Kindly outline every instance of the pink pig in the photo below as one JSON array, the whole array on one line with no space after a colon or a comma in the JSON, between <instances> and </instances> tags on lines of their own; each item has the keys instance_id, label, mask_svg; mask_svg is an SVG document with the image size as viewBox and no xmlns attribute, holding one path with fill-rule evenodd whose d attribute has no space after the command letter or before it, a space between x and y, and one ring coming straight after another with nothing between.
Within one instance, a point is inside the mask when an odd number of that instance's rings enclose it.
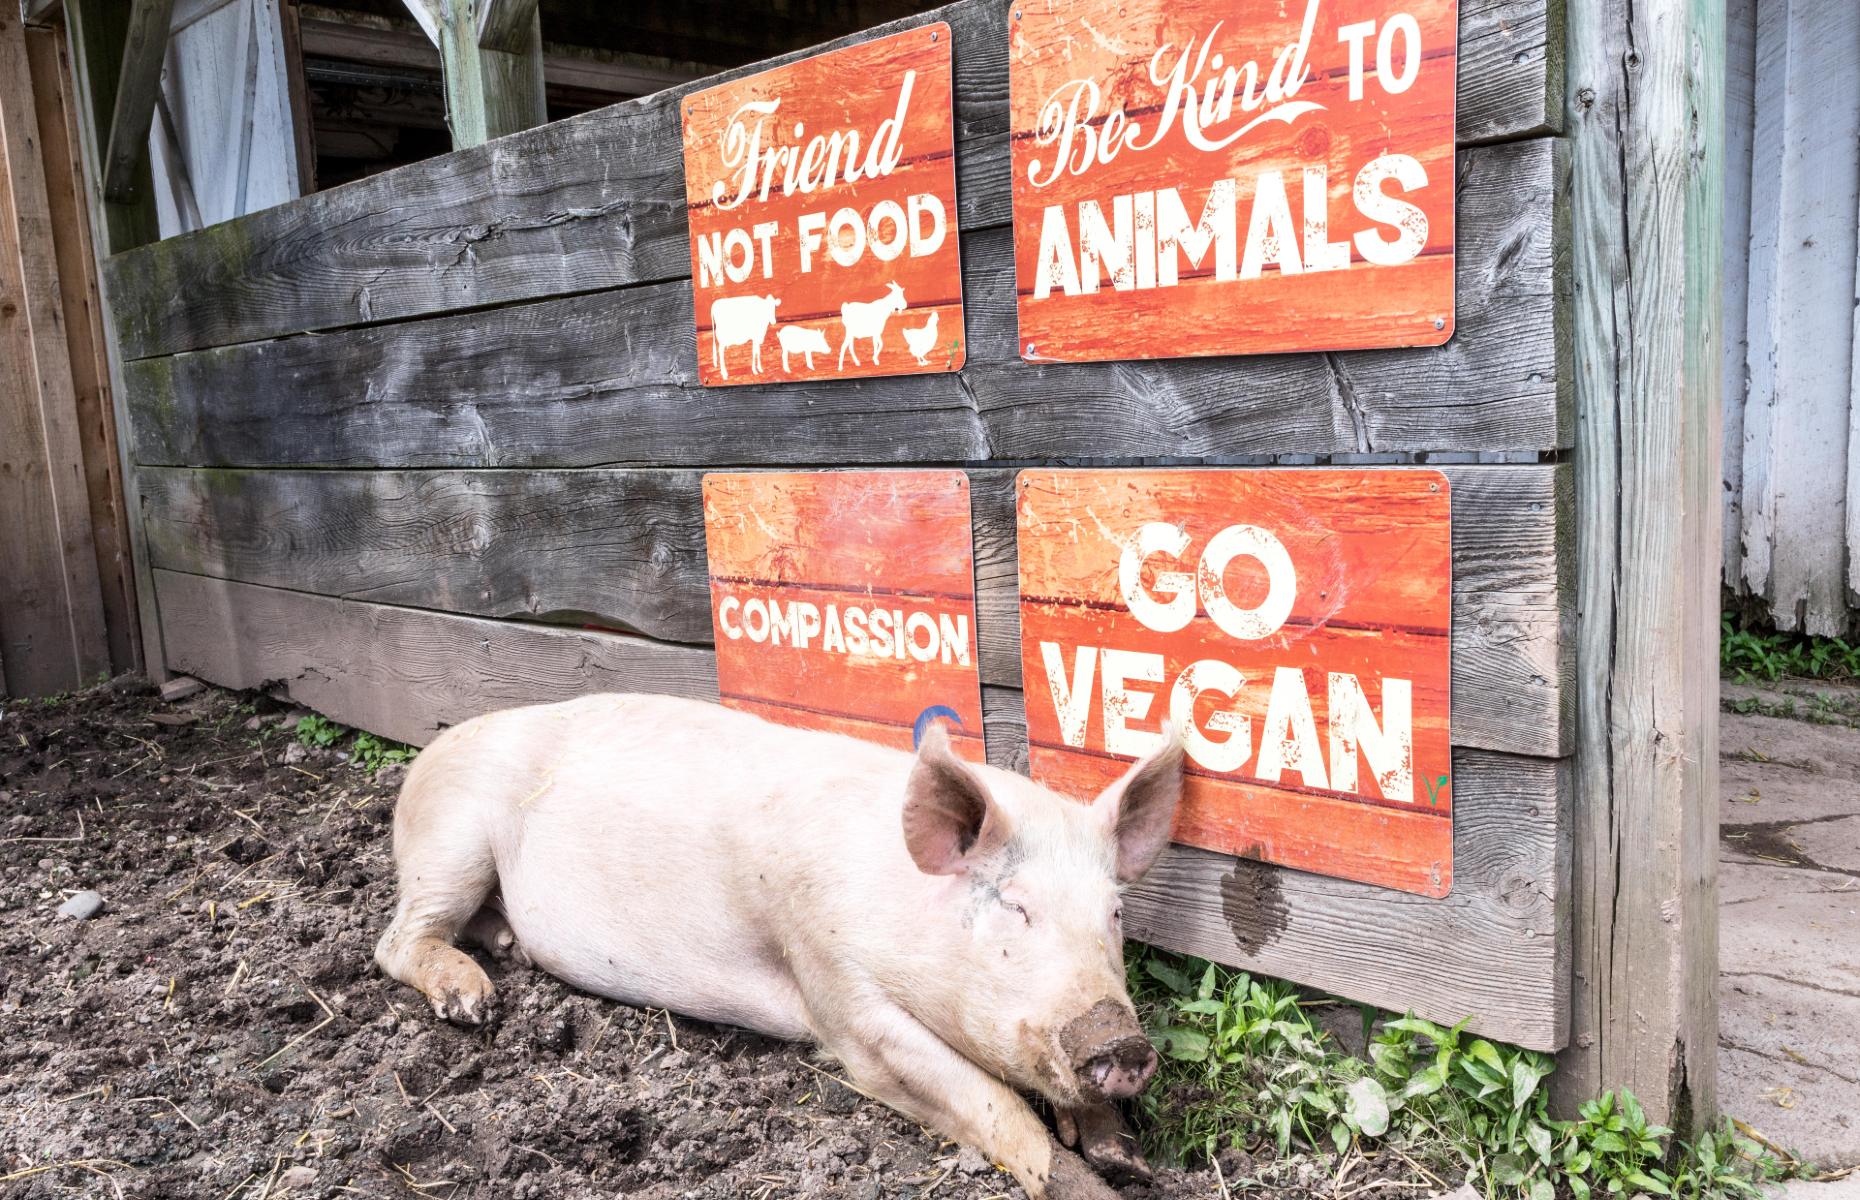
<instances>
[{"instance_id":1,"label":"pink pig","mask_svg":"<svg viewBox=\"0 0 1860 1200\"><path fill-rule=\"evenodd\" d=\"M1039 1093L1056 1107L1063 1137L1110 1177L1148 1175L1109 1102L1141 1092L1158 1063L1125 992L1119 890L1143 875L1166 847L1182 783L1182 749L1174 737L1089 804L1072 802L1013 773L959 760L938 725L914 756L835 734L789 729L707 703L640 695L602 695L482 716L445 733L420 755L405 782L393 824L400 902L375 954L384 972L424 993L440 1017L472 1025L485 1018L494 990L484 971L452 942L461 935L596 994L821 1045L861 1089L1007 1168L1035 1200L1116 1195L1077 1155L1058 1145L1017 1089Z\"/></svg>"}]
</instances>

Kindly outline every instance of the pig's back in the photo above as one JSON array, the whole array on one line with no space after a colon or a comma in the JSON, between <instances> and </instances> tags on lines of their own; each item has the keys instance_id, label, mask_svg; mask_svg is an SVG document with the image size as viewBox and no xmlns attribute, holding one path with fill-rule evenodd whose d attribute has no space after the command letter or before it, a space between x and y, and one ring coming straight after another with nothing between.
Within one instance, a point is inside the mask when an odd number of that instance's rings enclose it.
<instances>
[{"instance_id":1,"label":"pig's back","mask_svg":"<svg viewBox=\"0 0 1860 1200\"><path fill-rule=\"evenodd\" d=\"M894 879L916 876L898 834L899 811L910 755L835 735L783 728L713 704L663 697L607 694L524 711L498 737L522 742L523 777L500 782L501 799L489 814L504 908L521 944L537 965L585 990L795 1039L810 1035L807 1016L793 982L792 953L805 953L806 932L875 872Z\"/></svg>"}]
</instances>

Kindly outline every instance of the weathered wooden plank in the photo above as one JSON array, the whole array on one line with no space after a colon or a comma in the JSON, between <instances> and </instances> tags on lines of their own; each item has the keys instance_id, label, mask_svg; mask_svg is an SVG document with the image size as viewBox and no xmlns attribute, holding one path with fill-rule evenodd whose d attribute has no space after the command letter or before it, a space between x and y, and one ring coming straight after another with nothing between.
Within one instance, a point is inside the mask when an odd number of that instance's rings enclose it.
<instances>
[{"instance_id":1,"label":"weathered wooden plank","mask_svg":"<svg viewBox=\"0 0 1860 1200\"><path fill-rule=\"evenodd\" d=\"M79 157L75 105L70 102L68 58L62 26L28 28L26 38L60 294L60 314L65 330L92 531L112 670L121 672L140 665L140 635L115 418L108 383L109 374L85 193L83 168Z\"/></svg>"},{"instance_id":2,"label":"weathered wooden plank","mask_svg":"<svg viewBox=\"0 0 1860 1200\"><path fill-rule=\"evenodd\" d=\"M1451 1022L1470 1015L1478 1032L1529 1046L1556 1049L1565 1037L1567 961L1564 957L1567 773L1554 761L1461 750L1455 756L1455 890L1440 902L1178 847L1132 896L1128 911L1132 934L1382 1005ZM500 622L351 601L156 571L167 642L176 668L228 687L284 684L293 698L342 722L422 745L442 728L498 708L607 690L633 690L712 698L716 688L711 652L604 633ZM1019 692L989 687L983 699L992 761L1012 766L1025 751Z\"/></svg>"},{"instance_id":3,"label":"weathered wooden plank","mask_svg":"<svg viewBox=\"0 0 1860 1200\"><path fill-rule=\"evenodd\" d=\"M1572 182L1569 193L1575 260L1575 369L1580 421L1576 453L1579 611L1574 910L1572 1044L1552 1085L1565 1109L1603 1089L1630 1088L1655 1120L1692 1132L1714 1121L1717 1032L1717 770L1721 316L1724 0L1647 5L1630 0L1570 0Z\"/></svg>"},{"instance_id":4,"label":"weathered wooden plank","mask_svg":"<svg viewBox=\"0 0 1860 1200\"><path fill-rule=\"evenodd\" d=\"M114 295L120 296L124 352L139 357L307 331L685 277L688 270L678 101L689 91L802 56L795 53L514 135L494 148L475 148L413 165L155 246L111 264ZM1510 139L1555 128L1560 117L1562 0L1469 0L1461 6L1458 125L1462 145ZM1010 215L1007 134L1007 0L966 0L829 44L835 47L941 19L952 26L955 48L960 225L964 230L1006 223Z\"/></svg>"},{"instance_id":5,"label":"weathered wooden plank","mask_svg":"<svg viewBox=\"0 0 1860 1200\"><path fill-rule=\"evenodd\" d=\"M699 472L653 470L412 472L143 470L140 479L151 558L161 568L348 598L487 616L598 625L696 645L712 641ZM1538 755L1567 754L1572 744L1570 602L1567 573L1571 491L1568 469L1549 466L1445 467L1454 491L1453 744ZM1020 686L1013 470L971 470L981 668L986 684Z\"/></svg>"},{"instance_id":6,"label":"weathered wooden plank","mask_svg":"<svg viewBox=\"0 0 1860 1200\"><path fill-rule=\"evenodd\" d=\"M87 492L70 352L62 322L60 284L24 27L18 11L0 9L0 642L5 642L9 689L18 696L58 692L94 680L110 662Z\"/></svg>"},{"instance_id":7,"label":"weathered wooden plank","mask_svg":"<svg viewBox=\"0 0 1860 1200\"><path fill-rule=\"evenodd\" d=\"M146 159L149 129L159 91L173 0L134 0L124 41L122 61L106 143L103 171L103 191L107 201L127 204L137 198L138 174Z\"/></svg>"},{"instance_id":8,"label":"weathered wooden plank","mask_svg":"<svg viewBox=\"0 0 1860 1200\"><path fill-rule=\"evenodd\" d=\"M1835 0L1792 0L1759 8L1756 160L1752 194L1748 382L1743 463L1743 579L1750 592L1765 602L1777 627L1836 636L1847 632L1844 507L1850 396L1853 282L1849 269L1857 254L1855 213L1860 205L1860 74L1853 69L1852 47L1860 44L1860 6Z\"/></svg>"},{"instance_id":9,"label":"weathered wooden plank","mask_svg":"<svg viewBox=\"0 0 1860 1200\"><path fill-rule=\"evenodd\" d=\"M1735 591L1740 589L1744 426L1745 400L1748 388L1748 298L1755 119L1756 35L1756 0L1726 0L1725 222L1724 231L1723 467L1723 584Z\"/></svg>"},{"instance_id":10,"label":"weathered wooden plank","mask_svg":"<svg viewBox=\"0 0 1860 1200\"><path fill-rule=\"evenodd\" d=\"M1553 205L1559 153L1549 139L1462 152L1459 334L1447 347L1429 350L1054 366L1024 363L1017 354L1008 229L986 229L963 239L969 361L958 375L733 388L725 405L698 385L688 280L464 314L140 360L125 365L138 462L168 465L473 466L940 461L1067 456L1185 456L1433 450L1545 450L1568 444L1568 373L1556 303L1563 290Z\"/></svg>"},{"instance_id":11,"label":"weathered wooden plank","mask_svg":"<svg viewBox=\"0 0 1860 1200\"><path fill-rule=\"evenodd\" d=\"M152 197L133 205L111 205L102 199L100 187L101 125L109 111L117 48L112 43L114 22L127 12L127 0L68 0L65 7L71 72L71 112L90 227L92 254L98 256L154 236L155 214ZM96 278L101 300L96 313L104 332L106 370L127 523L142 670L155 683L167 680L154 598L154 589L143 541L139 496L130 466L129 417L121 370L122 356L106 282Z\"/></svg>"}]
</instances>

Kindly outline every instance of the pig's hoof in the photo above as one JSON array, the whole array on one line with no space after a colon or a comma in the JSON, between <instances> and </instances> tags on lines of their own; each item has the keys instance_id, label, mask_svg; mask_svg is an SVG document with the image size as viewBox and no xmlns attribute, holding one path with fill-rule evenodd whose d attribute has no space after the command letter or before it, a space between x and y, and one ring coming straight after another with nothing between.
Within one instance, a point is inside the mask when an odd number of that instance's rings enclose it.
<instances>
[{"instance_id":1,"label":"pig's hoof","mask_svg":"<svg viewBox=\"0 0 1860 1200\"><path fill-rule=\"evenodd\" d=\"M1111 1183L1119 1186L1150 1183L1153 1177L1152 1170L1139 1149L1134 1136L1126 1132L1119 1131L1103 1140L1083 1139L1080 1152L1086 1161Z\"/></svg>"},{"instance_id":2,"label":"pig's hoof","mask_svg":"<svg viewBox=\"0 0 1860 1200\"><path fill-rule=\"evenodd\" d=\"M491 980L473 964L473 976L462 971L449 974L447 978L433 981L426 993L437 1017L453 1023L468 1026L478 1026L489 1016L495 993Z\"/></svg>"},{"instance_id":3,"label":"pig's hoof","mask_svg":"<svg viewBox=\"0 0 1860 1200\"><path fill-rule=\"evenodd\" d=\"M1120 1185L1150 1182L1153 1176L1133 1134L1128 1131L1116 1109L1109 1105L1098 1105L1075 1110L1068 1114L1074 1122L1079 1152L1087 1162L1113 1184Z\"/></svg>"}]
</instances>

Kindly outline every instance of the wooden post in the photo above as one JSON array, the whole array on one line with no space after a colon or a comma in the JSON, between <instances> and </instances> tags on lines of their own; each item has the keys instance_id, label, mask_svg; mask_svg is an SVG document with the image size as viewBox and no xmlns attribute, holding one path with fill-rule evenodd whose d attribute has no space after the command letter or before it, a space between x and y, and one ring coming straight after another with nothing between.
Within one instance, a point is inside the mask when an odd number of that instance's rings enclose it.
<instances>
[{"instance_id":1,"label":"wooden post","mask_svg":"<svg viewBox=\"0 0 1860 1200\"><path fill-rule=\"evenodd\" d=\"M134 0L122 45L121 62L107 138L103 177L105 198L118 204L133 201L148 175L141 170L146 162L150 126L159 92L174 0Z\"/></svg>"},{"instance_id":2,"label":"wooden post","mask_svg":"<svg viewBox=\"0 0 1860 1200\"><path fill-rule=\"evenodd\" d=\"M131 555L102 314L75 113L71 95L66 34L61 24L27 29L26 37L56 259L62 311L71 369L112 669L117 672L139 669L142 661Z\"/></svg>"},{"instance_id":3,"label":"wooden post","mask_svg":"<svg viewBox=\"0 0 1860 1200\"><path fill-rule=\"evenodd\" d=\"M1574 286L1573 343L1578 409L1578 707L1573 1039L1555 1081L1565 1106L1605 1088L1629 1087L1656 1119L1692 1131L1714 1116L1716 1056L1717 669L1723 142L1724 0L1568 0L1570 216Z\"/></svg>"},{"instance_id":4,"label":"wooden post","mask_svg":"<svg viewBox=\"0 0 1860 1200\"><path fill-rule=\"evenodd\" d=\"M547 122L539 10L536 0L434 0L406 0L410 8L441 52L448 121L455 149L471 146Z\"/></svg>"},{"instance_id":5,"label":"wooden post","mask_svg":"<svg viewBox=\"0 0 1860 1200\"><path fill-rule=\"evenodd\" d=\"M18 12L0 9L0 641L5 643L8 691L16 695L46 694L86 685L108 670L110 663L69 352L62 320L58 272L22 18Z\"/></svg>"},{"instance_id":6,"label":"wooden post","mask_svg":"<svg viewBox=\"0 0 1860 1200\"><path fill-rule=\"evenodd\" d=\"M108 380L115 426L119 433L117 452L125 503L144 670L154 683L168 679L155 590L147 556L140 491L133 465L131 429L122 376L122 357L109 284L100 264L107 256L159 238L152 187L141 186L133 203L108 203L102 196L102 138L112 112L131 0L67 0L65 7L71 55L72 105L76 119L77 150L83 164L93 247L98 263L100 313L105 333ZM146 160L139 169L146 182Z\"/></svg>"}]
</instances>

